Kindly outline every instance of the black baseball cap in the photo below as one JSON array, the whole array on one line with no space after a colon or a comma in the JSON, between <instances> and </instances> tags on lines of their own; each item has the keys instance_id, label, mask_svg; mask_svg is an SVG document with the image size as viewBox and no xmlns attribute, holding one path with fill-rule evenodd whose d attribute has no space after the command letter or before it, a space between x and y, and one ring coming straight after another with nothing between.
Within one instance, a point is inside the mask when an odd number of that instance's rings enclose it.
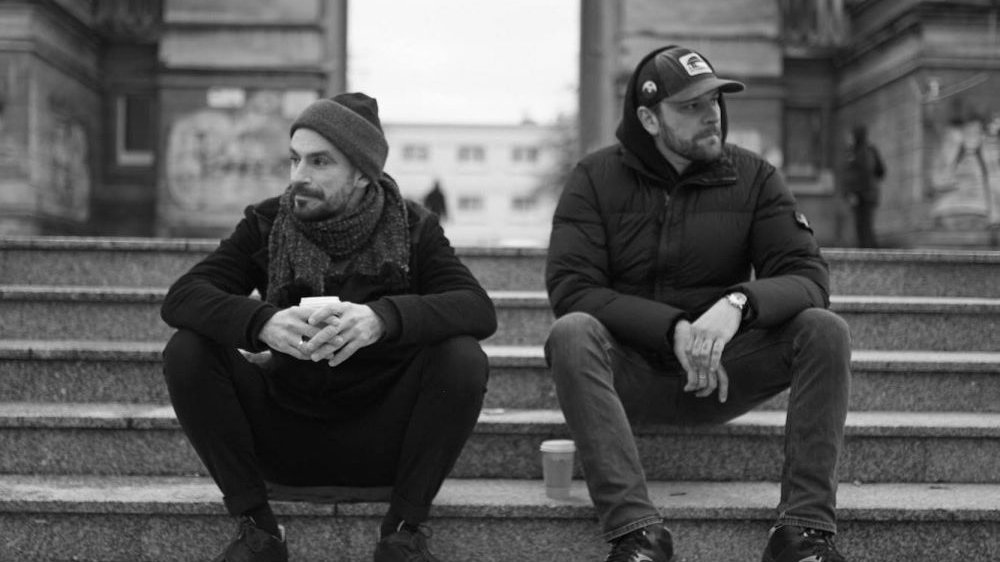
<instances>
[{"instance_id":1,"label":"black baseball cap","mask_svg":"<svg viewBox=\"0 0 1000 562\"><path fill-rule=\"evenodd\" d=\"M717 89L725 93L734 93L744 91L745 85L741 82L719 78L715 73L714 69L702 55L692 50L678 46L669 46L649 59L639 70L636 82L636 103L640 106L652 107L662 101L681 102L696 98L710 91Z\"/></svg>"}]
</instances>

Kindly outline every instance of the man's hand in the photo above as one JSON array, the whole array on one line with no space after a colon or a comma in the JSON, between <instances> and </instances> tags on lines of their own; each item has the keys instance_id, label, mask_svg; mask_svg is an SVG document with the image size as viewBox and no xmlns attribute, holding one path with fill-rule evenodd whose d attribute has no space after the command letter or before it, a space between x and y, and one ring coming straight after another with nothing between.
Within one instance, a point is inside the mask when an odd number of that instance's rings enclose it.
<instances>
[{"instance_id":1,"label":"man's hand","mask_svg":"<svg viewBox=\"0 0 1000 562\"><path fill-rule=\"evenodd\" d=\"M693 323L683 320L677 323L674 330L674 353L687 374L688 381L684 388L685 392L696 392L696 397L705 397L718 389L720 402L725 402L728 397L729 378L721 363L721 356L724 348L731 340L739 328L742 313L723 299L721 299Z\"/></svg>"},{"instance_id":2,"label":"man's hand","mask_svg":"<svg viewBox=\"0 0 1000 562\"><path fill-rule=\"evenodd\" d=\"M330 366L338 365L345 361L359 349L376 342L384 335L385 327L382 321L369 306L347 302L339 302L325 305L319 308L313 309L308 317L308 325L318 330L300 350L313 361L328 360Z\"/></svg>"},{"instance_id":3,"label":"man's hand","mask_svg":"<svg viewBox=\"0 0 1000 562\"><path fill-rule=\"evenodd\" d=\"M310 359L302 348L304 340L315 336L321 330L307 322L313 309L309 308L293 307L281 310L271 317L263 327L258 336L260 340L272 349L292 356L298 359L305 360Z\"/></svg>"}]
</instances>

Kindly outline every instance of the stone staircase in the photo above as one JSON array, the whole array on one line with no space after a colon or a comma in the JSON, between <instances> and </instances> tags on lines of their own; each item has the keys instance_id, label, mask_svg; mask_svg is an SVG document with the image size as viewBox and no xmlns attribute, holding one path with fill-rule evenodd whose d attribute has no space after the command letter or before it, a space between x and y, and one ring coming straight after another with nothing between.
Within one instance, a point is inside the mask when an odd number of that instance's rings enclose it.
<instances>
[{"instance_id":1,"label":"stone staircase","mask_svg":"<svg viewBox=\"0 0 1000 562\"><path fill-rule=\"evenodd\" d=\"M159 353L170 332L157 313L168 284L217 244L202 240L0 238L0 561L180 561L207 559L229 539L235 527L173 417L161 379ZM831 266L835 310L849 321L854 337L852 405L841 472L839 546L852 562L1000 560L1000 252L944 251L852 251L826 250ZM583 483L577 480L571 501L548 500L543 493L537 449L543 439L568 436L539 348L552 319L542 287L544 250L459 248L459 254L496 299L501 329L485 343L493 369L482 418L433 511L434 549L448 561L602 560L605 551ZM644 428L637 437L655 498L679 541L679 558L686 562L757 561L778 498L785 397L779 396L760 409L724 426L699 428L663 426ZM275 509L287 528L293 560L370 560L383 503L312 504L276 501Z\"/></svg>"}]
</instances>

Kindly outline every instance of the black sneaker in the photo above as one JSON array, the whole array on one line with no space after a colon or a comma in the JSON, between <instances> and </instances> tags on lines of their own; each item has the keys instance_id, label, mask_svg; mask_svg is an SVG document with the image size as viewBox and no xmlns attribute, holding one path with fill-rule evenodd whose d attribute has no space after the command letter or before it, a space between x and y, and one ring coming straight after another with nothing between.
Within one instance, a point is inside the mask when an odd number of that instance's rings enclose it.
<instances>
[{"instance_id":1,"label":"black sneaker","mask_svg":"<svg viewBox=\"0 0 1000 562\"><path fill-rule=\"evenodd\" d=\"M672 537L668 528L662 524L654 524L631 532L615 540L605 562L672 562L674 553Z\"/></svg>"},{"instance_id":2,"label":"black sneaker","mask_svg":"<svg viewBox=\"0 0 1000 562\"><path fill-rule=\"evenodd\" d=\"M283 527L279 526L280 537L276 537L257 528L253 518L244 516L240 518L236 537L219 556L215 558L212 562L288 562L287 546Z\"/></svg>"},{"instance_id":3,"label":"black sneaker","mask_svg":"<svg viewBox=\"0 0 1000 562\"><path fill-rule=\"evenodd\" d=\"M786 525L770 529L768 542L763 554L762 562L846 562L845 558L837 551L832 539L832 533L796 526Z\"/></svg>"},{"instance_id":4,"label":"black sneaker","mask_svg":"<svg viewBox=\"0 0 1000 562\"><path fill-rule=\"evenodd\" d=\"M429 550L427 546L427 540L432 534L428 527L422 526L416 529L411 529L401 525L396 532L386 536L378 541L374 555L374 562L441 562Z\"/></svg>"}]
</instances>

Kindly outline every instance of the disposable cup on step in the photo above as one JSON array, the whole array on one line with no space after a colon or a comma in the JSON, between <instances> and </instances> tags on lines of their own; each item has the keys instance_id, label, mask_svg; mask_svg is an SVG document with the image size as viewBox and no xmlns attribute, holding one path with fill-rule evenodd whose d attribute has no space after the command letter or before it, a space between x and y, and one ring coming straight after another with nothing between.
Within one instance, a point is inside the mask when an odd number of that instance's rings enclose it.
<instances>
[{"instance_id":1,"label":"disposable cup on step","mask_svg":"<svg viewBox=\"0 0 1000 562\"><path fill-rule=\"evenodd\" d=\"M554 499L569 499L571 486L574 462L575 444L572 440L547 440L542 443L540 448L542 460L543 476L547 496Z\"/></svg>"}]
</instances>

